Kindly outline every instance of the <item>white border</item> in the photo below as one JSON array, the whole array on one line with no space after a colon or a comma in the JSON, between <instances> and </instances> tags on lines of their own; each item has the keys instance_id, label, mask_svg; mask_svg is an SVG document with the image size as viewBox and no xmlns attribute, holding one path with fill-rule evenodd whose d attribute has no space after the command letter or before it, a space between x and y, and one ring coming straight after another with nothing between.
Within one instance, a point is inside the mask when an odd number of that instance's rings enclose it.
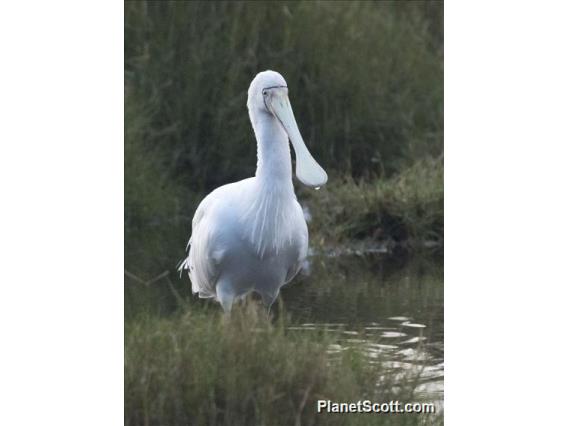
<instances>
[{"instance_id":1,"label":"white border","mask_svg":"<svg viewBox=\"0 0 568 426\"><path fill-rule=\"evenodd\" d=\"M567 300L566 247L568 243L567 138L568 104L567 5L563 2L530 2L526 1L470 2L445 2L445 21L445 345L446 351L445 418L448 425L513 424L560 424L565 417L566 381L565 305Z\"/></svg>"},{"instance_id":2,"label":"white border","mask_svg":"<svg viewBox=\"0 0 568 426\"><path fill-rule=\"evenodd\" d=\"M0 375L0 425L109 425L123 423L123 76L123 4L119 2L14 2L2 2L0 9L0 109L0 157L2 268L0 304L1 349Z\"/></svg>"}]
</instances>

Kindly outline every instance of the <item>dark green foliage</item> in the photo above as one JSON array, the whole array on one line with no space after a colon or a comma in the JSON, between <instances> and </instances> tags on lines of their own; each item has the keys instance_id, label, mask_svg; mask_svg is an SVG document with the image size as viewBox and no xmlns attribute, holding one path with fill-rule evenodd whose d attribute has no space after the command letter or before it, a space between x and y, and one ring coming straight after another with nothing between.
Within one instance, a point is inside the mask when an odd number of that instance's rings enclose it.
<instances>
[{"instance_id":1,"label":"dark green foliage","mask_svg":"<svg viewBox=\"0 0 568 426\"><path fill-rule=\"evenodd\" d=\"M159 149L166 155L170 173L195 190L208 190L225 182L249 176L253 171L256 148L246 110L246 91L251 80L257 72L266 69L279 70L287 80L294 109L301 129L316 158L327 168L347 172L355 176L391 173L423 154L439 155L442 148L442 113L443 79L441 42L439 38L441 6L418 3L404 6L386 2L174 2L126 3L126 70L127 100L148 106L153 112L146 125L159 134Z\"/></svg>"}]
</instances>

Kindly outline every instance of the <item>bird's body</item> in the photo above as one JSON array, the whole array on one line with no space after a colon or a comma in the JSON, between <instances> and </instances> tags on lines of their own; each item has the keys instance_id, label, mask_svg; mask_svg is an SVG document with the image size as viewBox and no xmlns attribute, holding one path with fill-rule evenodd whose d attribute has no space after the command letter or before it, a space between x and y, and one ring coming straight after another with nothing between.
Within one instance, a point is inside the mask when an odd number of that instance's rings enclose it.
<instances>
[{"instance_id":1,"label":"bird's body","mask_svg":"<svg viewBox=\"0 0 568 426\"><path fill-rule=\"evenodd\" d=\"M262 181L254 177L220 187L207 196L200 205L195 215L190 252L185 265L189 270L193 291L203 297L213 297L220 301L226 309L233 300L245 295L252 291L259 293L266 304L270 305L278 294L280 287L296 275L307 253L308 241L308 230L300 206L292 193L281 194L263 188Z\"/></svg>"},{"instance_id":2,"label":"bird's body","mask_svg":"<svg viewBox=\"0 0 568 426\"><path fill-rule=\"evenodd\" d=\"M286 82L278 73L267 71L257 75L250 86L248 106L258 145L258 159L256 176L219 187L208 195L200 204L193 219L189 255L180 266L180 270L188 270L192 285L192 291L203 297L213 297L221 303L225 311L230 311L233 301L253 291L259 293L267 306L271 305L278 296L280 288L295 276L307 254L308 244L308 231L301 207L296 199L292 182L292 170L288 136L296 149L297 166L296 174L306 185L316 187L325 183L328 177L311 156L303 144L288 102Z\"/></svg>"}]
</instances>

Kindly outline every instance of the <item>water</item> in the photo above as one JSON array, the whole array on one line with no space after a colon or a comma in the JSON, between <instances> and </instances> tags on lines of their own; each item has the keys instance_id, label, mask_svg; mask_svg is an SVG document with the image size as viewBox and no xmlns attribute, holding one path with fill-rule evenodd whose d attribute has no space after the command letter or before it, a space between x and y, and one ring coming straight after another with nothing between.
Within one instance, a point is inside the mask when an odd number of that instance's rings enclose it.
<instances>
[{"instance_id":1,"label":"water","mask_svg":"<svg viewBox=\"0 0 568 426\"><path fill-rule=\"evenodd\" d=\"M443 268L440 261L417 260L410 262L388 261L374 255L370 256L343 255L335 257L323 256L313 256L302 274L289 287L282 290L282 299L286 310L300 325L291 328L295 332L309 333L319 329L325 329L334 333L335 341L329 349L330 354L337 353L354 344L363 346L370 362L378 358L403 379L410 372L420 372L420 383L417 389L417 396L441 406L443 399Z\"/></svg>"}]
</instances>

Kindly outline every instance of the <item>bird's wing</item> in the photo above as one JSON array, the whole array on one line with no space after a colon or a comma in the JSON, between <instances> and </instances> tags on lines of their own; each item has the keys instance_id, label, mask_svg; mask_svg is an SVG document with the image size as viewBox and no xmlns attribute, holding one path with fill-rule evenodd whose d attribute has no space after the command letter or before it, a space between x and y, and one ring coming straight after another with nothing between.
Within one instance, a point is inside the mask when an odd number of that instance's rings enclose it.
<instances>
[{"instance_id":1,"label":"bird's wing","mask_svg":"<svg viewBox=\"0 0 568 426\"><path fill-rule=\"evenodd\" d=\"M227 239L231 231L230 219L234 212L235 200L242 200L243 189L253 182L253 177L241 181L221 186L204 198L196 210L192 223L192 234L188 243L189 251L188 257L183 261L179 269L181 271L188 270L192 285L192 293L199 293L199 297L216 297L216 284L222 269L222 264L227 254Z\"/></svg>"},{"instance_id":2,"label":"bird's wing","mask_svg":"<svg viewBox=\"0 0 568 426\"><path fill-rule=\"evenodd\" d=\"M199 293L199 296L205 298L216 297L215 284L219 274L218 266L220 261L221 253L215 251L215 237L211 223L211 211L214 207L216 200L215 191L206 197L200 204L197 209L192 222L192 233L188 243L189 252L187 258L180 264L179 271L188 270L189 275L192 285L192 293Z\"/></svg>"}]
</instances>

